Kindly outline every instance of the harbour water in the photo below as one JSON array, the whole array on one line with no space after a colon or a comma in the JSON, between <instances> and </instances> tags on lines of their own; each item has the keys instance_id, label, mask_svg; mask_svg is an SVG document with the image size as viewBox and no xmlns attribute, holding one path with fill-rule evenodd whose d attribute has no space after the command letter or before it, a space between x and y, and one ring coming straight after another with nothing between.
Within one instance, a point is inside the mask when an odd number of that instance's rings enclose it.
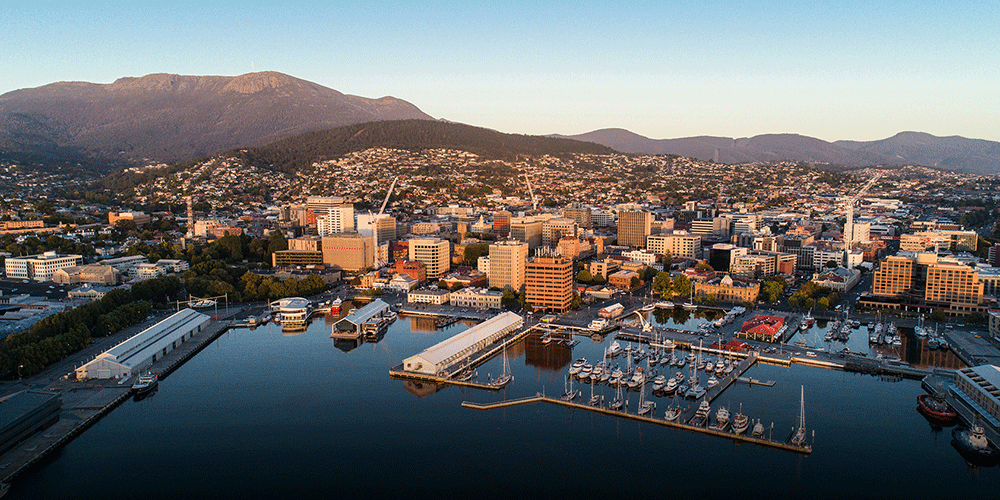
<instances>
[{"instance_id":1,"label":"harbour water","mask_svg":"<svg viewBox=\"0 0 1000 500\"><path fill-rule=\"evenodd\" d=\"M992 498L1000 484L1000 468L970 467L951 445L950 429L935 429L914 409L921 390L918 380L888 381L869 376L795 365L788 367L757 365L746 376L778 382L773 388L735 384L715 401L762 421L776 439L787 437L798 418L800 386L805 388L806 422L814 452L807 456L544 404L481 412L459 407L462 401L486 402L544 393L562 394L568 366L577 357L599 360L610 339L583 338L575 348L531 337L507 350L515 380L501 393L453 387L442 388L388 378L388 369L403 359L470 326L460 322L436 332L425 319L399 318L380 341L351 347L329 338L331 320L318 318L304 332L284 336L279 325L229 331L160 383L159 393L141 401L127 401L32 472L18 479L11 492L14 498L65 499L84 493L148 499L187 498L387 497L420 498L459 494L471 498L556 497L647 494L675 498L763 495L773 498ZM478 369L480 381L502 370L498 357ZM694 329L704 318L679 318L684 327ZM660 418L670 400L656 399ZM611 388L597 387L609 400L615 398ZM637 406L638 394L632 392L630 409ZM579 387L589 398L590 386Z\"/></svg>"}]
</instances>

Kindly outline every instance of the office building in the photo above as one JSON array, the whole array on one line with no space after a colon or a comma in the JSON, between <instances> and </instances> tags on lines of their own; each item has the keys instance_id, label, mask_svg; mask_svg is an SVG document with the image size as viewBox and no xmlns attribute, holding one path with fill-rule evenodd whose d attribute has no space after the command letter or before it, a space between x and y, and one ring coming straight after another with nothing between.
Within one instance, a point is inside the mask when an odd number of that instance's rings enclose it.
<instances>
[{"instance_id":1,"label":"office building","mask_svg":"<svg viewBox=\"0 0 1000 500\"><path fill-rule=\"evenodd\" d=\"M578 232L577 224L573 219L561 218L555 218L545 221L542 225L542 246L549 247L555 247L560 239L567 236L576 237Z\"/></svg>"},{"instance_id":2,"label":"office building","mask_svg":"<svg viewBox=\"0 0 1000 500\"><path fill-rule=\"evenodd\" d=\"M6 277L12 279L27 279L37 281L50 281L57 270L73 266L83 265L83 256L74 254L64 255L57 254L54 250L40 254L22 257L6 257L5 262Z\"/></svg>"},{"instance_id":3,"label":"office building","mask_svg":"<svg viewBox=\"0 0 1000 500\"><path fill-rule=\"evenodd\" d=\"M354 211L353 206L329 207L325 213L316 217L317 231L319 236L326 236L355 230L354 215Z\"/></svg>"},{"instance_id":4,"label":"office building","mask_svg":"<svg viewBox=\"0 0 1000 500\"><path fill-rule=\"evenodd\" d=\"M487 273L489 277L489 287L494 288L510 288L520 293L525 282L526 262L528 254L528 244L523 242L511 240L506 240L490 245L489 256L489 268Z\"/></svg>"},{"instance_id":5,"label":"office building","mask_svg":"<svg viewBox=\"0 0 1000 500\"><path fill-rule=\"evenodd\" d=\"M542 309L560 313L569 311L573 296L573 261L559 257L535 257L526 264L525 277L525 290L526 300L534 309ZM495 273L496 264L493 263Z\"/></svg>"},{"instance_id":6,"label":"office building","mask_svg":"<svg viewBox=\"0 0 1000 500\"><path fill-rule=\"evenodd\" d=\"M451 245L449 241L436 238L409 239L409 260L421 261L426 267L426 275L428 280L435 280L439 278L450 270L450 263Z\"/></svg>"},{"instance_id":7,"label":"office building","mask_svg":"<svg viewBox=\"0 0 1000 500\"><path fill-rule=\"evenodd\" d=\"M626 210L619 213L618 226L618 245L634 248L646 248L646 239L651 233L653 214L649 212L641 211Z\"/></svg>"},{"instance_id":8,"label":"office building","mask_svg":"<svg viewBox=\"0 0 1000 500\"><path fill-rule=\"evenodd\" d=\"M542 232L543 222L539 220L520 218L511 221L510 237L511 239L527 243L529 248L536 248L542 245Z\"/></svg>"},{"instance_id":9,"label":"office building","mask_svg":"<svg viewBox=\"0 0 1000 500\"><path fill-rule=\"evenodd\" d=\"M373 267L375 249L371 238L365 237L355 232L341 233L330 236L322 237L321 243L322 247L323 262L328 266L336 270L354 272Z\"/></svg>"},{"instance_id":10,"label":"office building","mask_svg":"<svg viewBox=\"0 0 1000 500\"><path fill-rule=\"evenodd\" d=\"M562 217L574 220L579 228L589 229L593 228L592 213L592 209L588 207L571 207L563 210Z\"/></svg>"},{"instance_id":11,"label":"office building","mask_svg":"<svg viewBox=\"0 0 1000 500\"><path fill-rule=\"evenodd\" d=\"M493 216L492 227L492 232L500 237L509 237L511 229L512 217L511 212L505 210L496 212Z\"/></svg>"}]
</instances>

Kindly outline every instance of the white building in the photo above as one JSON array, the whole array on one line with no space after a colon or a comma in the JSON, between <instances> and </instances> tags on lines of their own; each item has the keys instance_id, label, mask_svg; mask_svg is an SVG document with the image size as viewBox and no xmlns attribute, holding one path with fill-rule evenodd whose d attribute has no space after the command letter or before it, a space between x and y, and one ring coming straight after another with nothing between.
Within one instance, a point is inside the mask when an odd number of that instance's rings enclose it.
<instances>
[{"instance_id":1,"label":"white building","mask_svg":"<svg viewBox=\"0 0 1000 500\"><path fill-rule=\"evenodd\" d=\"M406 371L431 375L444 376L456 366L461 366L468 356L491 345L502 341L504 337L511 333L518 331L523 325L523 317L511 312L504 312L433 346L416 355L403 360L403 369Z\"/></svg>"},{"instance_id":2,"label":"white building","mask_svg":"<svg viewBox=\"0 0 1000 500\"><path fill-rule=\"evenodd\" d=\"M183 260L165 259L161 259L156 262L157 266L163 267L166 273L180 273L190 269L190 266L188 262Z\"/></svg>"},{"instance_id":3,"label":"white building","mask_svg":"<svg viewBox=\"0 0 1000 500\"><path fill-rule=\"evenodd\" d=\"M138 280L140 281L159 277L166 274L166 268L153 263L142 263L130 269L129 276L130 280Z\"/></svg>"},{"instance_id":4,"label":"white building","mask_svg":"<svg viewBox=\"0 0 1000 500\"><path fill-rule=\"evenodd\" d=\"M99 262L99 264L113 267L123 276L131 276L135 267L139 265L139 264L148 263L147 257L140 255L133 256L130 256L107 259Z\"/></svg>"},{"instance_id":5,"label":"white building","mask_svg":"<svg viewBox=\"0 0 1000 500\"><path fill-rule=\"evenodd\" d=\"M5 259L5 270L7 278L14 279L29 279L37 281L50 281L57 270L73 266L83 265L83 255L58 255L54 250L41 254L23 257L9 257Z\"/></svg>"},{"instance_id":6,"label":"white building","mask_svg":"<svg viewBox=\"0 0 1000 500\"><path fill-rule=\"evenodd\" d=\"M501 308L502 292L491 290L487 288L467 287L457 291L451 292L449 301L452 306L473 308L478 309L494 309L498 310Z\"/></svg>"},{"instance_id":7,"label":"white building","mask_svg":"<svg viewBox=\"0 0 1000 500\"><path fill-rule=\"evenodd\" d=\"M316 219L318 235L322 237L355 230L354 211L353 206L344 206L342 207L329 207L325 215L317 215Z\"/></svg>"},{"instance_id":8,"label":"white building","mask_svg":"<svg viewBox=\"0 0 1000 500\"><path fill-rule=\"evenodd\" d=\"M124 341L100 355L93 360L76 369L76 377L81 380L91 378L101 379L126 378L139 374L157 360L206 327L210 321L210 317L188 308L180 311Z\"/></svg>"},{"instance_id":9,"label":"white building","mask_svg":"<svg viewBox=\"0 0 1000 500\"><path fill-rule=\"evenodd\" d=\"M643 250L633 250L635 251L626 252L621 255L628 258L632 261L637 261L649 266L651 266L657 263L658 254L651 251Z\"/></svg>"},{"instance_id":10,"label":"white building","mask_svg":"<svg viewBox=\"0 0 1000 500\"><path fill-rule=\"evenodd\" d=\"M407 274L395 274L385 287L388 290L396 292L409 292L415 287L419 285L419 281Z\"/></svg>"},{"instance_id":11,"label":"white building","mask_svg":"<svg viewBox=\"0 0 1000 500\"><path fill-rule=\"evenodd\" d=\"M425 289L410 291L407 295L407 303L423 304L442 305L449 303L450 293L448 290L440 289Z\"/></svg>"}]
</instances>

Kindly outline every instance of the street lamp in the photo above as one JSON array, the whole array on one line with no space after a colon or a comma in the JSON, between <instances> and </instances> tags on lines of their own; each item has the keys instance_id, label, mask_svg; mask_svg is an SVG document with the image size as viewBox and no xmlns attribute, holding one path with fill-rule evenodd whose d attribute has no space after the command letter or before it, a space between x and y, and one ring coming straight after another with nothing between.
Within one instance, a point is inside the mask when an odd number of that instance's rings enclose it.
<instances>
[{"instance_id":1,"label":"street lamp","mask_svg":"<svg viewBox=\"0 0 1000 500\"><path fill-rule=\"evenodd\" d=\"M22 377L21 374L21 369L23 369L23 364L18 366L18 377L20 381Z\"/></svg>"}]
</instances>

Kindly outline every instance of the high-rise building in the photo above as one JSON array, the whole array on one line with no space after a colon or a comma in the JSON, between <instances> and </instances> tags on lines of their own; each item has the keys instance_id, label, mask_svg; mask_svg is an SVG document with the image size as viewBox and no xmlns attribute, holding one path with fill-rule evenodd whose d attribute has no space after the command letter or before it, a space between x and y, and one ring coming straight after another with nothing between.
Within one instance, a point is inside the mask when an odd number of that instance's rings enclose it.
<instances>
[{"instance_id":1,"label":"high-rise building","mask_svg":"<svg viewBox=\"0 0 1000 500\"><path fill-rule=\"evenodd\" d=\"M573 219L580 228L589 229L593 228L592 215L592 209L588 207L571 207L563 209L563 218Z\"/></svg>"},{"instance_id":2,"label":"high-rise building","mask_svg":"<svg viewBox=\"0 0 1000 500\"><path fill-rule=\"evenodd\" d=\"M386 214L377 215L371 214L357 214L357 231L361 234L368 237L372 237L377 230L377 243L383 243L396 240L397 236L396 227L397 222L395 218Z\"/></svg>"},{"instance_id":3,"label":"high-rise building","mask_svg":"<svg viewBox=\"0 0 1000 500\"><path fill-rule=\"evenodd\" d=\"M614 221L614 214L611 212L596 210L591 212L591 219L594 226L599 227L607 227L613 225Z\"/></svg>"},{"instance_id":4,"label":"high-rise building","mask_svg":"<svg viewBox=\"0 0 1000 500\"><path fill-rule=\"evenodd\" d=\"M672 257L678 257L690 259L699 259L702 253L701 238L700 236L690 234L684 231L674 231L673 233L660 235L651 235L646 238L647 243L646 247L649 251L660 254L665 255L669 253Z\"/></svg>"},{"instance_id":5,"label":"high-rise building","mask_svg":"<svg viewBox=\"0 0 1000 500\"><path fill-rule=\"evenodd\" d=\"M526 264L525 285L526 302L536 309L545 309L555 312L566 312L570 308L573 296L573 261L559 257L535 257Z\"/></svg>"},{"instance_id":6,"label":"high-rise building","mask_svg":"<svg viewBox=\"0 0 1000 500\"><path fill-rule=\"evenodd\" d=\"M939 259L935 253L917 253L910 255L900 255L887 257L874 274L872 293L876 302L868 305L896 307L909 306L936 308L943 308L952 313L965 314L975 311L982 311L982 304L984 285L979 279L977 270L952 259ZM879 298L890 299L885 303L877 303Z\"/></svg>"},{"instance_id":7,"label":"high-rise building","mask_svg":"<svg viewBox=\"0 0 1000 500\"><path fill-rule=\"evenodd\" d=\"M577 236L578 227L576 221L566 218L554 218L546 221L542 225L542 245L548 247L554 247L562 237L569 236Z\"/></svg>"},{"instance_id":8,"label":"high-rise building","mask_svg":"<svg viewBox=\"0 0 1000 500\"><path fill-rule=\"evenodd\" d=\"M527 243L530 248L536 248L542 245L542 231L543 221L532 220L521 218L512 221L511 226L510 238L519 241Z\"/></svg>"},{"instance_id":9,"label":"high-rise building","mask_svg":"<svg viewBox=\"0 0 1000 500\"><path fill-rule=\"evenodd\" d=\"M526 261L528 254L528 243L512 240L505 240L490 245L489 262L489 287L494 288L510 288L518 292L522 290L525 278Z\"/></svg>"},{"instance_id":10,"label":"high-rise building","mask_svg":"<svg viewBox=\"0 0 1000 500\"><path fill-rule=\"evenodd\" d=\"M372 267L375 249L372 240L355 232L348 232L322 237L322 243L323 262L334 269L353 272Z\"/></svg>"},{"instance_id":11,"label":"high-rise building","mask_svg":"<svg viewBox=\"0 0 1000 500\"><path fill-rule=\"evenodd\" d=\"M618 245L627 246L634 248L646 248L646 239L651 233L651 228L653 217L651 212L627 210L619 213L618 228Z\"/></svg>"},{"instance_id":12,"label":"high-rise building","mask_svg":"<svg viewBox=\"0 0 1000 500\"><path fill-rule=\"evenodd\" d=\"M409 260L413 260L421 262L426 266L426 275L429 280L435 280L439 278L450 270L450 258L451 250L449 241L436 238L424 238L422 239L412 239L408 241L409 249Z\"/></svg>"},{"instance_id":13,"label":"high-rise building","mask_svg":"<svg viewBox=\"0 0 1000 500\"><path fill-rule=\"evenodd\" d=\"M511 212L504 210L496 212L493 216L492 227L492 232L501 237L506 237L510 235L512 218Z\"/></svg>"},{"instance_id":14,"label":"high-rise building","mask_svg":"<svg viewBox=\"0 0 1000 500\"><path fill-rule=\"evenodd\" d=\"M324 214L316 216L317 231L319 236L326 236L355 230L353 206L343 206L339 207L329 207Z\"/></svg>"}]
</instances>

